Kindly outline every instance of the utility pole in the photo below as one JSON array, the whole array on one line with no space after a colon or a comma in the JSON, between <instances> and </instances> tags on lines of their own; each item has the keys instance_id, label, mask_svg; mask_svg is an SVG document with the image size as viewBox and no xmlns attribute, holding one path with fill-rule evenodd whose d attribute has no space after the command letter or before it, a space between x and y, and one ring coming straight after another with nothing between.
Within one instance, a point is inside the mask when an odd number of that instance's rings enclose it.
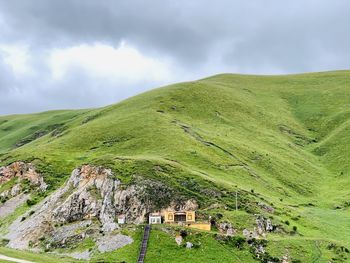
<instances>
[{"instance_id":1,"label":"utility pole","mask_svg":"<svg viewBox=\"0 0 350 263\"><path fill-rule=\"evenodd\" d=\"M236 207L236 211L238 211L238 192L236 188L235 201Z\"/></svg>"}]
</instances>

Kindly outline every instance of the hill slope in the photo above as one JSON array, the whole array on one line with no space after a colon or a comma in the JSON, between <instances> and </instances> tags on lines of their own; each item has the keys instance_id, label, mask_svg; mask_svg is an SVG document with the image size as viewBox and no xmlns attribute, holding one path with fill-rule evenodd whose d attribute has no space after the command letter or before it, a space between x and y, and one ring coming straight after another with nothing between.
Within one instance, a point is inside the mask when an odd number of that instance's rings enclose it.
<instances>
[{"instance_id":1,"label":"hill slope","mask_svg":"<svg viewBox=\"0 0 350 263\"><path fill-rule=\"evenodd\" d=\"M145 168L148 164L174 167L182 171L165 174L177 182L194 180L212 183L224 191L234 191L238 189L274 206L278 212L274 217L280 222L289 220L296 226L300 235L283 237L271 235L271 239L290 248L297 253L296 247L311 242L329 242L350 247L350 237L348 233L350 226L349 194L350 178L350 72L346 71L280 76L262 76L223 74L192 82L181 83L150 91L117 104L97 109L47 112L38 114L7 116L0 117L0 164L5 165L18 160L36 161L41 164L43 173L53 190L62 184L74 168L86 163L110 166L127 182L134 173L156 177ZM275 250L270 253L284 253Z\"/></svg>"}]
</instances>

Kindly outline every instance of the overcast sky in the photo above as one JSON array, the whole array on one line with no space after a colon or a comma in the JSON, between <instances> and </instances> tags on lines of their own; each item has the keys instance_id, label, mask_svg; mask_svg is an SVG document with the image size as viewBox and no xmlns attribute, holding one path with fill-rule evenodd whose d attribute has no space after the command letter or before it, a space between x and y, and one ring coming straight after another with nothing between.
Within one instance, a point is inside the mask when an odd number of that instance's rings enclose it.
<instances>
[{"instance_id":1,"label":"overcast sky","mask_svg":"<svg viewBox=\"0 0 350 263\"><path fill-rule=\"evenodd\" d=\"M24 113L56 109L96 107L114 103L149 89L170 83L195 79L223 72L267 74L276 74L343 69L350 69L350 0L196 0L16 0L0 0L0 114Z\"/></svg>"}]
</instances>

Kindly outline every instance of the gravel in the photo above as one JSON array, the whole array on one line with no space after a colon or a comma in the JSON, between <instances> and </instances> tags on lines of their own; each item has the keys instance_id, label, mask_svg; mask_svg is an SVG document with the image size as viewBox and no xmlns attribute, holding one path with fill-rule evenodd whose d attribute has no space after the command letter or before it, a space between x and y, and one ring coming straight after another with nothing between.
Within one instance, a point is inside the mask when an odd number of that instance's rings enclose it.
<instances>
[{"instance_id":1,"label":"gravel","mask_svg":"<svg viewBox=\"0 0 350 263\"><path fill-rule=\"evenodd\" d=\"M109 252L117 249L132 243L133 241L134 240L130 237L125 235L119 234L115 234L117 235L107 235L103 237L102 237L97 240L98 250L103 253L104 252Z\"/></svg>"}]
</instances>

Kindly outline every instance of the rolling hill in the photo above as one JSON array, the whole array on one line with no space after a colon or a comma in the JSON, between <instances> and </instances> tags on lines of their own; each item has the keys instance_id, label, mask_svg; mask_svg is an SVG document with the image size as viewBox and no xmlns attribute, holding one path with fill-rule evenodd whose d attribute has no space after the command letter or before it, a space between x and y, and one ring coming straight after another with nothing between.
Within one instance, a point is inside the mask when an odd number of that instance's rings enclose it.
<instances>
[{"instance_id":1,"label":"rolling hill","mask_svg":"<svg viewBox=\"0 0 350 263\"><path fill-rule=\"evenodd\" d=\"M275 213L270 216L275 223L283 225L284 233L269 233L267 249L272 256L280 257L287 251L296 262L347 262L349 255L345 252L350 245L350 153L350 71L328 72L278 76L266 76L222 74L195 81L176 84L156 89L131 98L114 105L96 109L51 111L37 114L0 116L0 165L7 165L19 160L35 163L49 185L49 190L53 191L62 185L73 169L84 164L100 165L111 168L123 182L130 182L135 174L166 182L186 195L197 199L203 211L223 214L234 225L245 227L244 222L252 221L257 210L249 209L249 204L263 203L275 208ZM236 257L237 262L256 262L248 252L249 246L244 252L223 246L211 237L202 239L202 252L193 250L188 257L193 262L215 262L219 257L224 262L230 262ZM147 263L162 259L165 263L169 254L182 260L183 252L174 246L170 237L160 230L154 230L148 254ZM240 210L236 212L231 193L240 192ZM219 197L213 197L200 190L211 188L219 192ZM223 203L226 207L210 208L216 203ZM0 219L3 227L10 218Z\"/></svg>"}]
</instances>

